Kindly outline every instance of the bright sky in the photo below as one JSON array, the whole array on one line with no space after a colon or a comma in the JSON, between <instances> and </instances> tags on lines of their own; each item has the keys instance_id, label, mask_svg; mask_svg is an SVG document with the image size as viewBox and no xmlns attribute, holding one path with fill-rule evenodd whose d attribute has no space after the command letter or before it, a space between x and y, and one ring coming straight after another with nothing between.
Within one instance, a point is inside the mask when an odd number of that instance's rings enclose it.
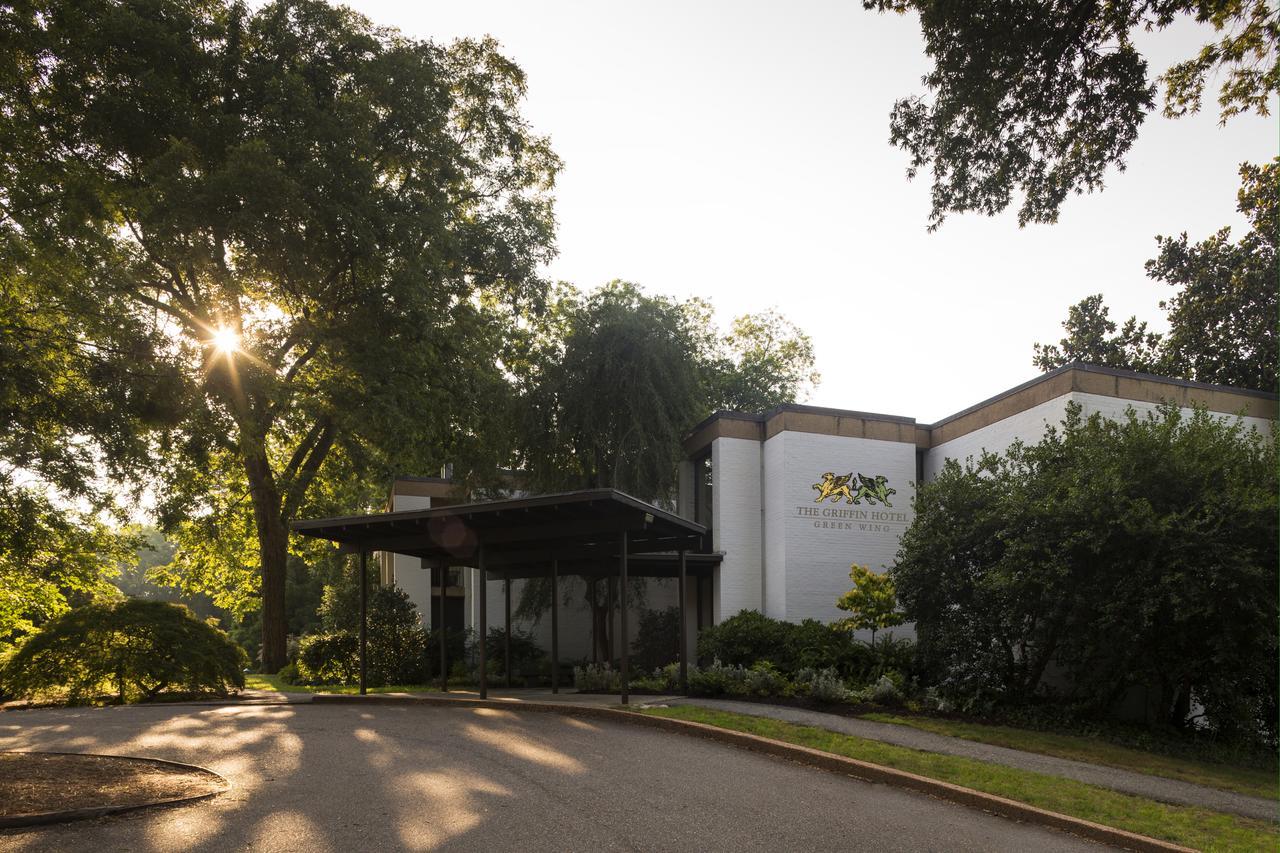
<instances>
[{"instance_id":1,"label":"bright sky","mask_svg":"<svg viewBox=\"0 0 1280 853\"><path fill-rule=\"evenodd\" d=\"M1149 116L1123 173L1112 170L1104 193L1069 199L1057 225L1017 228L1016 215L951 217L937 233L928 234L928 178L906 182L907 154L889 144L888 116L895 98L925 91L919 79L928 69L916 18L865 13L858 1L772 3L418 2L379 1L350 3L377 23L436 40L491 34L529 76L526 116L566 163L557 188L559 256L547 272L587 290L616 277L637 282L652 292L708 298L725 325L734 315L776 307L814 337L823 382L806 403L936 420L1034 377L1032 343L1058 341L1068 305L1101 291L1117 320L1135 314L1164 329L1159 303L1173 288L1147 279L1142 264L1155 254L1154 235L1185 232L1199 240L1230 223L1239 234L1244 220L1234 211L1240 161L1265 162L1278 150L1275 118L1239 117L1220 129L1212 94L1203 115L1175 121ZM1192 53L1210 31L1189 21L1140 40L1154 74Z\"/></svg>"}]
</instances>

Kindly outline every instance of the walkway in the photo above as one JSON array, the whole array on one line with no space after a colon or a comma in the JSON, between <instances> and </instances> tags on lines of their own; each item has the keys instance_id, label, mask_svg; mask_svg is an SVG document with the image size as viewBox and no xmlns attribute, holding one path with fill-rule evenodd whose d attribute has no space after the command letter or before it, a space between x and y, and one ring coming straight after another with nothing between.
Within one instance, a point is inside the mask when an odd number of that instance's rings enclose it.
<instances>
[{"instance_id":1,"label":"walkway","mask_svg":"<svg viewBox=\"0 0 1280 853\"><path fill-rule=\"evenodd\" d=\"M709 741L607 720L424 703L345 705L305 703L214 707L137 706L83 709L43 709L0 713L0 749L57 750L152 756L204 765L230 780L232 790L210 801L73 824L0 832L0 848L9 851L186 851L502 850L886 850L980 850L1097 851L1099 846L1057 831L1016 822L898 788L863 781Z\"/></svg>"},{"instance_id":2,"label":"walkway","mask_svg":"<svg viewBox=\"0 0 1280 853\"><path fill-rule=\"evenodd\" d=\"M1164 802L1202 807L1275 822L1280 816L1280 804L1273 801L1182 781L971 741L924 731L909 727L796 708L741 701L695 698L679 698L663 703L700 706L811 726L924 751L964 757L1083 782Z\"/></svg>"}]
</instances>

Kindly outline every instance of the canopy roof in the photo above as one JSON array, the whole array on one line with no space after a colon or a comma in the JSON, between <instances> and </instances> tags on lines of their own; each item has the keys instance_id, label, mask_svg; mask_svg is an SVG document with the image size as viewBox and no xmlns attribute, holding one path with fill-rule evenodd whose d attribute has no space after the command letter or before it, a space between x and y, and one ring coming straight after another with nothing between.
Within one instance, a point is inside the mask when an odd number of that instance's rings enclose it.
<instances>
[{"instance_id":1,"label":"canopy roof","mask_svg":"<svg viewBox=\"0 0 1280 853\"><path fill-rule=\"evenodd\" d=\"M611 573L620 553L621 533L626 532L627 555L647 555L630 562L637 570L636 575L671 576L675 571L674 555L664 559L663 553L701 550L707 528L614 489L597 489L405 511L293 522L292 528L301 535L331 540L349 551L390 551L445 565L475 565L479 545L483 543L486 567L511 577L544 573L532 567L558 559L569 572L595 574L591 567L598 565L600 573ZM689 569L708 569L719 560L720 554L689 556Z\"/></svg>"}]
</instances>

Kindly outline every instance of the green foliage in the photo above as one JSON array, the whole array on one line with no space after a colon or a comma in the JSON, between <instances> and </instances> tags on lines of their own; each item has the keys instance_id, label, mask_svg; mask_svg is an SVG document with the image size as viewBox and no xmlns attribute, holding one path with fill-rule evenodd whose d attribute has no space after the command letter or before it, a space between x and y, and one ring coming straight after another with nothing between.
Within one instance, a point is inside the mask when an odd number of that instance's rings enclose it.
<instances>
[{"instance_id":1,"label":"green foliage","mask_svg":"<svg viewBox=\"0 0 1280 853\"><path fill-rule=\"evenodd\" d=\"M109 581L117 572L118 564L127 559L136 543L131 535L112 530L97 519L55 506L49 499L33 489L15 484L6 477L0 479L0 648L36 631L42 624L67 612L73 606L120 596Z\"/></svg>"},{"instance_id":2,"label":"green foliage","mask_svg":"<svg viewBox=\"0 0 1280 853\"><path fill-rule=\"evenodd\" d=\"M644 609L640 615L635 637L630 652L630 663L638 670L648 671L659 668L677 660L679 656L680 625L679 621L680 611L678 607L670 607L662 610Z\"/></svg>"},{"instance_id":3,"label":"green foliage","mask_svg":"<svg viewBox=\"0 0 1280 853\"><path fill-rule=\"evenodd\" d=\"M71 705L92 701L110 690L120 702L156 699L162 692L223 694L243 686L247 655L223 632L195 618L186 607L165 602L128 600L118 602L83 605L63 614L21 644L0 673L4 692L31 698L65 694Z\"/></svg>"},{"instance_id":4,"label":"green foliage","mask_svg":"<svg viewBox=\"0 0 1280 853\"><path fill-rule=\"evenodd\" d=\"M1160 307L1167 309L1170 328L1164 347L1167 375L1246 388L1275 391L1280 363L1280 345L1277 341L1277 318L1280 308L1277 296L1277 233L1280 229L1280 157L1265 166L1241 165L1242 186L1238 194L1238 210L1251 222L1251 229L1236 243L1231 242L1229 227L1198 243L1189 242L1186 235L1158 238L1160 254L1146 265L1148 276L1180 289Z\"/></svg>"},{"instance_id":5,"label":"green foliage","mask_svg":"<svg viewBox=\"0 0 1280 853\"><path fill-rule=\"evenodd\" d=\"M684 302L646 294L636 285L617 280L584 297L564 285L543 315L514 342L509 360L525 399L521 457L537 489L548 490L612 486L648 500L669 498L674 490L682 440L689 429L718 408L759 411L792 401L819 377L813 370L814 353L810 338L774 311L736 318L729 336L718 335L709 304L696 300Z\"/></svg>"},{"instance_id":6,"label":"green foliage","mask_svg":"<svg viewBox=\"0 0 1280 853\"><path fill-rule=\"evenodd\" d=\"M513 627L510 640L510 653L511 673L515 683L526 684L541 678L544 668L549 663L547 654L537 643L532 635ZM487 650L487 659L493 673L505 675L504 665L505 661L504 641L506 632L498 625L489 629Z\"/></svg>"},{"instance_id":7,"label":"green foliage","mask_svg":"<svg viewBox=\"0 0 1280 853\"><path fill-rule=\"evenodd\" d=\"M1057 345L1034 344L1034 366L1045 372L1073 363L1083 363L1142 372L1161 373L1165 370L1161 349L1161 335L1147 332L1147 323L1138 323L1135 317L1130 317L1118 332L1116 323L1109 318L1109 310L1103 302L1103 295L1099 293L1087 297L1068 309L1068 316L1062 325L1067 334Z\"/></svg>"},{"instance_id":8,"label":"green foliage","mask_svg":"<svg viewBox=\"0 0 1280 853\"><path fill-rule=\"evenodd\" d=\"M698 657L700 662L721 661L729 665L748 666L760 661L768 661L776 665L781 661L785 661L790 653L787 648L788 630L787 623L766 616L755 610L743 610L716 624L702 629L698 637Z\"/></svg>"},{"instance_id":9,"label":"green foliage","mask_svg":"<svg viewBox=\"0 0 1280 853\"><path fill-rule=\"evenodd\" d=\"M1276 699L1277 541L1276 437L1247 432L1238 420L1214 417L1201 409L1188 417L1169 403L1154 414L1111 421L1070 406L1066 420L1036 445L1014 444L1002 458L989 454L963 466L951 460L935 481L919 487L914 521L905 534L892 574L907 617L916 622L921 663L944 692L973 707L1024 703L1046 689L1045 675L1051 664L1066 676L1063 699L1080 712L1111 713L1126 696L1145 696L1147 719L1151 724L1188 726L1192 700L1205 705L1203 721L1224 737L1275 736Z\"/></svg>"},{"instance_id":10,"label":"green foliage","mask_svg":"<svg viewBox=\"0 0 1280 853\"><path fill-rule=\"evenodd\" d=\"M1280 185L1279 159L1263 167L1242 165L1238 209L1251 221L1252 229L1234 244L1228 227L1202 242L1190 243L1185 233L1177 238L1156 237L1161 253L1145 265L1149 277L1180 288L1172 298L1160 303L1168 312L1170 332L1164 337L1146 331L1146 325L1130 317L1118 331L1098 293L1070 307L1064 325L1067 335L1057 346L1035 344L1034 364L1045 372L1076 361L1259 390L1276 390L1280 350L1277 340L1276 319L1279 308L1275 278Z\"/></svg>"},{"instance_id":11,"label":"green foliage","mask_svg":"<svg viewBox=\"0 0 1280 853\"><path fill-rule=\"evenodd\" d=\"M1269 98L1280 89L1280 69L1275 58L1280 26L1267 0L1179 0L1157 3L1129 0L1106 3L1051 2L1030 5L1012 0L948 3L919 0L863 0L863 7L881 12L918 13L932 70L923 79L932 97L913 96L897 101L891 114L891 140L911 154L909 178L928 168L933 178L931 228L937 228L949 213L971 211L994 214L1007 208L1016 194L1022 198L1018 222L1054 222L1068 194L1101 189L1107 166L1121 167L1142 122L1155 105L1156 85L1148 79L1147 63L1132 41L1135 31L1163 29L1187 14L1224 36L1164 73L1166 116L1197 111L1208 74L1220 75L1221 118L1251 110L1267 115Z\"/></svg>"},{"instance_id":12,"label":"green foliage","mask_svg":"<svg viewBox=\"0 0 1280 853\"><path fill-rule=\"evenodd\" d=\"M868 630L872 632L870 643L874 648L876 631L903 624L902 614L897 610L897 603L892 579L888 574L872 572L869 567L852 564L849 576L854 586L836 601L837 608L853 614L837 624L849 631Z\"/></svg>"},{"instance_id":13,"label":"green foliage","mask_svg":"<svg viewBox=\"0 0 1280 853\"><path fill-rule=\"evenodd\" d=\"M807 667L796 673L795 688L797 693L820 702L833 703L845 701L853 697L844 681L834 667L815 668Z\"/></svg>"},{"instance_id":14,"label":"green foliage","mask_svg":"<svg viewBox=\"0 0 1280 853\"><path fill-rule=\"evenodd\" d=\"M366 679L369 686L425 683L428 675L428 660L438 660L438 645L432 658L426 630L421 625L417 609L406 593L397 586L376 586L371 584L368 599L366 639L368 647ZM297 663L299 676L303 684L348 684L357 681L359 676L358 639L360 621L358 584L352 579L344 579L338 585L325 587L320 610L322 632L300 638Z\"/></svg>"},{"instance_id":15,"label":"green foliage","mask_svg":"<svg viewBox=\"0 0 1280 853\"><path fill-rule=\"evenodd\" d=\"M282 0L253 8L223 0L165 6L92 0L74 4L42 2L15 7L0 20L0 282L40 312L15 357L41 366L37 387L93 368L85 352L103 353L103 391L55 399L47 418L97 421L93 405L104 394L131 419L87 434L106 445L141 435L145 473L160 482L162 524L178 538L174 573L239 615L261 589L264 665L273 670L285 662L288 523L302 512L357 511L371 505L367 486L390 470L429 469L447 459L488 472L507 459L507 381L499 360L517 307L538 303L545 287L536 270L551 257L554 225L550 193L559 161L519 114L526 78L489 40L462 40L446 45L410 39L345 9L315 0ZM240 336L240 348L225 352L212 343L220 329ZM57 444L58 427L39 434L31 454ZM47 359L38 338L47 329L66 329L50 337Z\"/></svg>"},{"instance_id":16,"label":"green foliage","mask_svg":"<svg viewBox=\"0 0 1280 853\"><path fill-rule=\"evenodd\" d=\"M305 636L299 640L297 658L295 662L297 684L352 684L359 680L359 650L358 635L349 631L334 631Z\"/></svg>"},{"instance_id":17,"label":"green foliage","mask_svg":"<svg viewBox=\"0 0 1280 853\"><path fill-rule=\"evenodd\" d=\"M767 663L786 675L793 676L802 670L832 668L845 678L861 680L871 676L877 667L875 652L866 644L857 642L841 627L809 619L798 624L769 618L756 611L742 611L718 624L701 629L698 640L698 657L701 662L719 660L730 666L748 667Z\"/></svg>"},{"instance_id":18,"label":"green foliage","mask_svg":"<svg viewBox=\"0 0 1280 853\"><path fill-rule=\"evenodd\" d=\"M608 663L600 664L592 664L588 663L581 666L575 666L573 672L573 681L575 690L579 692L615 692L620 689L620 673Z\"/></svg>"},{"instance_id":19,"label":"green foliage","mask_svg":"<svg viewBox=\"0 0 1280 853\"><path fill-rule=\"evenodd\" d=\"M735 317L729 335L718 342L719 349L710 357L707 370L711 409L751 413L760 413L785 403L796 402L821 380L814 367L815 357L813 345L808 335L775 310Z\"/></svg>"}]
</instances>

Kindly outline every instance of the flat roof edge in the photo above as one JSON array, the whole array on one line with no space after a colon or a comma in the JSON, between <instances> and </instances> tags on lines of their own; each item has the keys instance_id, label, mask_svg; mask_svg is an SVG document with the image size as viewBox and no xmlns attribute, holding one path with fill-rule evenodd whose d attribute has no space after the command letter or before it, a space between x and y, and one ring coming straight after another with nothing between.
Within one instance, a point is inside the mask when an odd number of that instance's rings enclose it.
<instances>
[{"instance_id":1,"label":"flat roof edge","mask_svg":"<svg viewBox=\"0 0 1280 853\"><path fill-rule=\"evenodd\" d=\"M930 424L920 426L931 431L1003 400L1027 389L1074 371L1078 371L1120 378L1144 380L1180 387L1234 394L1268 400L1280 400L1280 395L1269 392L1175 378L1081 362L1074 362L1047 372Z\"/></svg>"}]
</instances>

